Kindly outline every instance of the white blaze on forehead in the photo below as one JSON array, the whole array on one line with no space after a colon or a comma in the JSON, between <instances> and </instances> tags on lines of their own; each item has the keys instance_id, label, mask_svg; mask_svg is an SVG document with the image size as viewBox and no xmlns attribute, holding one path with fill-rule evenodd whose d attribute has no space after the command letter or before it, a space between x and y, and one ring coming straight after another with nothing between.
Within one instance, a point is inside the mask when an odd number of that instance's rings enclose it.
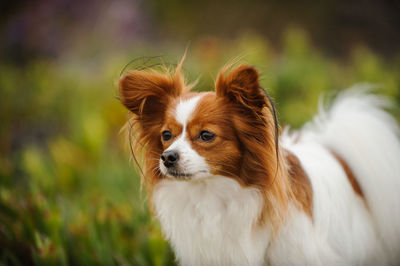
<instances>
[{"instance_id":1,"label":"white blaze on forehead","mask_svg":"<svg viewBox=\"0 0 400 266\"><path fill-rule=\"evenodd\" d=\"M196 107L199 100L200 100L201 96L197 96L186 100L180 100L176 108L175 115L175 119L181 124L185 127L188 120L191 116Z\"/></svg>"}]
</instances>

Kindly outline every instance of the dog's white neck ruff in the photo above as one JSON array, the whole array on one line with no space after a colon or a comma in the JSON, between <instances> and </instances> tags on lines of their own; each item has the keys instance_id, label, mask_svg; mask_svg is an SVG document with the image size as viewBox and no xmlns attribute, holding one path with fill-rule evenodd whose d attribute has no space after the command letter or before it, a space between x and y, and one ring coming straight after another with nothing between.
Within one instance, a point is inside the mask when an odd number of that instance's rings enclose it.
<instances>
[{"instance_id":1,"label":"dog's white neck ruff","mask_svg":"<svg viewBox=\"0 0 400 266\"><path fill-rule=\"evenodd\" d=\"M258 222L263 206L263 198L257 189L241 187L238 182L230 178L219 176L212 176L200 180L184 181L165 179L155 185L152 198L156 213L166 238L171 242L178 260L183 265L263 265L265 251L268 244L269 234L267 229L258 227Z\"/></svg>"}]
</instances>

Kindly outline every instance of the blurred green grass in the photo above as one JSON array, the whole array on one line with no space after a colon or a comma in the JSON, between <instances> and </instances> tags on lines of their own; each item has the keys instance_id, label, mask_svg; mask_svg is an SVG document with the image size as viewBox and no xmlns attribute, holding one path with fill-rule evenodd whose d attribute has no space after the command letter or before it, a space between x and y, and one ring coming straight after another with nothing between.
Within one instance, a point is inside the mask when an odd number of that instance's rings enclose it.
<instances>
[{"instance_id":1,"label":"blurred green grass","mask_svg":"<svg viewBox=\"0 0 400 266\"><path fill-rule=\"evenodd\" d=\"M156 55L160 46L145 44L130 51L116 52L91 58L65 58L61 60L34 60L24 67L0 63L0 153L0 265L93 265L174 265L174 257L170 247L163 239L159 225L152 219L143 196L139 194L139 178L131 162L128 146L120 129L126 121L127 111L118 103L116 82L124 65L132 59L145 55ZM184 70L190 82L202 74L196 90L211 90L218 70L226 63L239 55L243 61L255 65L262 74L262 85L270 91L277 104L281 123L298 128L316 112L318 100L321 94L329 95L360 82L369 82L381 86L377 93L384 94L395 101L394 115L399 118L400 92L400 56L385 61L364 47L355 47L349 58L331 58L320 53L310 42L306 33L300 29L289 29L286 34L279 51L260 35L249 32L233 40L226 40L210 37L202 37L190 46ZM163 46L163 51L167 51L171 62L177 62L184 53L180 46L169 43Z\"/></svg>"}]
</instances>

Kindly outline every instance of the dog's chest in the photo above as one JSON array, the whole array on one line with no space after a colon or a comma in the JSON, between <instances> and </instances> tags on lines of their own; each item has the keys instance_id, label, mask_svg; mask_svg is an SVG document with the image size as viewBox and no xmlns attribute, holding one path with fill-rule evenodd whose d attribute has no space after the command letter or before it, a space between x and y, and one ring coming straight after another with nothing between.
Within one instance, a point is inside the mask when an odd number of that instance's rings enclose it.
<instances>
[{"instance_id":1,"label":"dog's chest","mask_svg":"<svg viewBox=\"0 0 400 266\"><path fill-rule=\"evenodd\" d=\"M256 225L261 212L263 204L262 197L256 189L244 188L232 179L223 177L213 177L198 181L185 181L163 180L154 187L153 202L157 216L161 224L163 232L172 245L178 259L182 265L259 265L263 264L265 248L268 243L268 233Z\"/></svg>"}]
</instances>

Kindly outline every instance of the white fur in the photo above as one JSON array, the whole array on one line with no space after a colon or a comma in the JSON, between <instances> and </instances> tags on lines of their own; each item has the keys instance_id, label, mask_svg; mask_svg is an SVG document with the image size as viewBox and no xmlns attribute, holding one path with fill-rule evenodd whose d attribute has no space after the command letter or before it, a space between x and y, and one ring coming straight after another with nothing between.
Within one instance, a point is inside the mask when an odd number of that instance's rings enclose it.
<instances>
[{"instance_id":1,"label":"white fur","mask_svg":"<svg viewBox=\"0 0 400 266\"><path fill-rule=\"evenodd\" d=\"M201 96L196 96L185 100L181 99L176 108L175 111L174 115L177 122L178 122L185 127L187 123L191 117L198 103L201 98Z\"/></svg>"},{"instance_id":2,"label":"white fur","mask_svg":"<svg viewBox=\"0 0 400 266\"><path fill-rule=\"evenodd\" d=\"M255 188L243 188L233 179L220 176L211 176L200 180L187 181L163 180L154 187L153 199L154 207L166 238L171 242L177 258L181 265L224 265L228 266L263 265L268 236L268 230L255 227L263 206L262 196Z\"/></svg>"},{"instance_id":3,"label":"white fur","mask_svg":"<svg viewBox=\"0 0 400 266\"><path fill-rule=\"evenodd\" d=\"M286 221L281 225L276 235L272 237L268 223L261 229L256 223L264 203L257 189L241 187L234 179L220 176L211 176L197 180L183 181L164 179L155 186L153 194L154 207L164 233L174 248L177 258L182 265L391 265L400 264L400 152L399 131L394 120L381 109L384 102L378 97L354 90L339 96L328 112L322 111L312 124L308 124L300 133L300 140L285 133L281 140L282 145L298 157L312 184L313 196L313 220L291 204ZM354 192L341 165L329 150L333 150L347 162L357 179L365 196L366 203Z\"/></svg>"},{"instance_id":4,"label":"white fur","mask_svg":"<svg viewBox=\"0 0 400 266\"><path fill-rule=\"evenodd\" d=\"M191 146L187 138L187 124L191 117L201 97L202 96L198 96L185 100L181 100L178 104L175 111L174 116L177 122L179 122L182 126L183 130L180 136L165 150L168 151L174 150L179 153L179 157L178 166L184 174L188 175L192 179L197 179L209 175L210 169L204 158L199 155ZM167 169L160 158L159 164L160 170L164 175L168 175L167 173Z\"/></svg>"}]
</instances>

